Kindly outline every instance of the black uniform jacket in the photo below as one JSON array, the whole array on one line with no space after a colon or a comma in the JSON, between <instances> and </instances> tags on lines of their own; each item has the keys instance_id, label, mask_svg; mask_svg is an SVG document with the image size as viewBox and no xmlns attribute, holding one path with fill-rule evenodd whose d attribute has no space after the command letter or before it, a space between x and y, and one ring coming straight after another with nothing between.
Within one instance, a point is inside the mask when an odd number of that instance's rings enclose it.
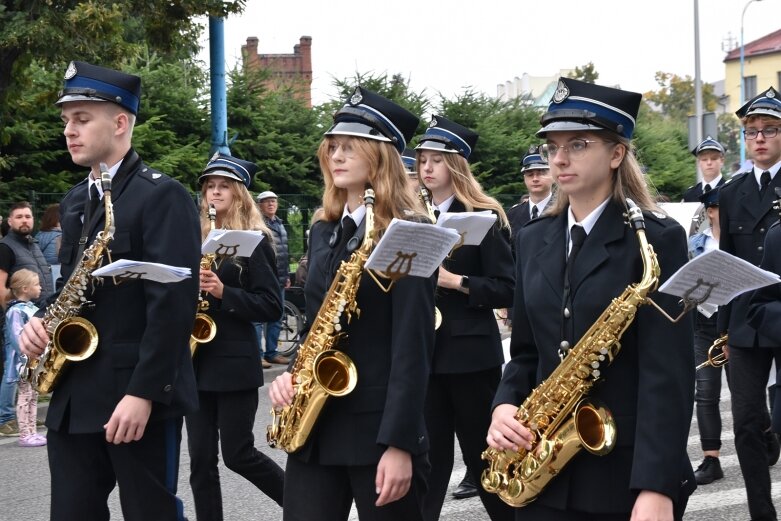
<instances>
[{"instance_id":1,"label":"black uniform jacket","mask_svg":"<svg viewBox=\"0 0 781 521\"><path fill-rule=\"evenodd\" d=\"M530 203L528 200L510 208L507 213L507 216L510 223L512 234L511 244L514 252L514 246L517 235L519 231L525 224L531 220L530 209ZM555 197L551 197L543 210L544 211L551 207L555 201Z\"/></svg>"},{"instance_id":2,"label":"black uniform jacket","mask_svg":"<svg viewBox=\"0 0 781 521\"><path fill-rule=\"evenodd\" d=\"M454 250L443 263L443 267L454 274L468 276L469 295L454 289L436 288L436 304L442 315L442 324L436 332L436 345L432 369L432 373L463 373L479 371L500 366L504 361L499 330L493 312L493 308L504 308L512 306L514 286L513 261L509 243L509 230L502 229L498 219L478 246L463 246ZM448 212L466 212L463 204L455 198Z\"/></svg>"},{"instance_id":3,"label":"black uniform jacket","mask_svg":"<svg viewBox=\"0 0 781 521\"><path fill-rule=\"evenodd\" d=\"M620 352L609 367L601 366L602 376L590 393L611 410L617 424L617 445L608 455L596 456L581 450L536 500L553 508L599 513L629 513L640 490L648 489L667 495L676 502L694 489L695 483L686 450L693 405L694 383L693 328L690 314L674 325L649 304L640 307L634 320L622 336ZM562 294L567 238L567 213L541 218L524 227L518 236L515 303L511 347L513 358L507 365L493 405L505 403L520 405L533 389L560 364L558 353L562 327ZM574 323L574 339L580 339L615 298L630 285L641 280L642 263L637 235L625 223L620 206L610 201L583 244L573 270L571 319ZM646 233L657 254L663 281L687 261L686 236L682 228L672 218L661 218L645 212ZM652 298L673 316L678 314L677 298L656 292Z\"/></svg>"},{"instance_id":4,"label":"black uniform jacket","mask_svg":"<svg viewBox=\"0 0 781 521\"><path fill-rule=\"evenodd\" d=\"M781 175L776 174L762 199L753 171L735 175L719 192L719 214L721 230L719 249L759 266L763 256L765 235L770 226L778 220L778 215L772 208L775 197L774 188L781 187ZM717 326L720 333L729 332L729 345L743 348L760 347L777 347L777 344L768 344L766 338L747 323L748 303L752 293L748 292L737 296L727 305L720 307Z\"/></svg>"},{"instance_id":5,"label":"black uniform jacket","mask_svg":"<svg viewBox=\"0 0 781 521\"><path fill-rule=\"evenodd\" d=\"M281 317L282 307L280 287L276 275L274 250L268 237L264 237L249 258L241 257L220 259L219 268L213 268L224 286L222 299L217 299L208 293L206 297L209 307L207 314L214 319L217 330L215 338L211 342L200 344L193 360L198 389L202 391L232 391L257 388L263 385L263 376L261 368L260 352L253 322L275 322Z\"/></svg>"},{"instance_id":6,"label":"black uniform jacket","mask_svg":"<svg viewBox=\"0 0 781 521\"><path fill-rule=\"evenodd\" d=\"M53 393L46 420L47 427L72 433L100 433L120 399L127 394L151 400L153 404L151 420L182 415L197 408L197 396L188 343L193 324L198 292L198 265L200 257L200 232L197 211L192 198L180 183L148 167L131 148L114 179L112 194L115 230L110 246L112 260L128 259L168 264L192 269L193 277L174 283L162 283L137 279L116 283L110 278L103 278L90 298L95 307L82 313L97 329L99 342L96 352L84 361L68 363ZM62 243L59 256L65 281L81 259L77 257L82 229L82 217L88 198L88 184L86 180L71 189L61 201ZM104 227L105 210L102 201L90 222L88 246Z\"/></svg>"},{"instance_id":7,"label":"black uniform jacket","mask_svg":"<svg viewBox=\"0 0 781 521\"><path fill-rule=\"evenodd\" d=\"M777 283L756 290L751 297L748 315L749 323L758 333L763 340L764 345L776 347L781 347L781 283ZM774 224L769 230L765 239L765 251L760 267L771 272L781 275L781 226Z\"/></svg>"},{"instance_id":8,"label":"black uniform jacket","mask_svg":"<svg viewBox=\"0 0 781 521\"><path fill-rule=\"evenodd\" d=\"M699 182L694 185L690 187L684 192L683 197L683 202L700 202L699 198L703 193L703 186L702 182ZM717 184L717 187L721 187L726 181L723 175Z\"/></svg>"},{"instance_id":9,"label":"black uniform jacket","mask_svg":"<svg viewBox=\"0 0 781 521\"><path fill-rule=\"evenodd\" d=\"M337 347L351 358L357 369L357 386L351 393L343 397L328 398L306 445L290 456L327 465L375 465L387 447L394 446L417 456L428 450L428 440L423 413L423 408L434 342L434 278L404 277L397 281L389 293L383 292L367 273L363 273L356 298L361 315L354 315L348 325L343 321L347 335ZM313 226L310 235L309 271L305 288L307 321L311 324L316 316L334 275L329 269L329 258L332 252L329 242L334 231L341 228L338 223L321 221ZM365 219L355 234L363 238ZM350 256L343 250L337 254L346 261Z\"/></svg>"}]
</instances>

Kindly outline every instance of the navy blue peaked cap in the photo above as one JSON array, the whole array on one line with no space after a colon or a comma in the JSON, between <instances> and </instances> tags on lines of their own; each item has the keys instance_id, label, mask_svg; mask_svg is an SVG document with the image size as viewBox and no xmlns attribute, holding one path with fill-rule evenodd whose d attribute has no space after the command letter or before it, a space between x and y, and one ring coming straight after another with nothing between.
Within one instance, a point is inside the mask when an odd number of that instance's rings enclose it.
<instances>
[{"instance_id":1,"label":"navy blue peaked cap","mask_svg":"<svg viewBox=\"0 0 781 521\"><path fill-rule=\"evenodd\" d=\"M724 147L716 140L711 137L712 136L708 136L692 150L692 154L696 156L705 151L709 150L713 150L718 152L723 155L725 151Z\"/></svg>"},{"instance_id":2,"label":"navy blue peaked cap","mask_svg":"<svg viewBox=\"0 0 781 521\"><path fill-rule=\"evenodd\" d=\"M719 197L720 187L717 187L701 194L698 198L701 203L707 208L719 206Z\"/></svg>"},{"instance_id":3,"label":"navy blue peaked cap","mask_svg":"<svg viewBox=\"0 0 781 521\"><path fill-rule=\"evenodd\" d=\"M412 138L419 123L419 118L409 111L388 99L380 95L357 86L354 92L343 107L334 114L334 124L324 135L346 135L391 142L401 154L407 144Z\"/></svg>"},{"instance_id":4,"label":"navy blue peaked cap","mask_svg":"<svg viewBox=\"0 0 781 521\"><path fill-rule=\"evenodd\" d=\"M407 171L412 173L416 172L416 151L408 147L404 149L401 155L402 161Z\"/></svg>"},{"instance_id":5,"label":"navy blue peaked cap","mask_svg":"<svg viewBox=\"0 0 781 521\"><path fill-rule=\"evenodd\" d=\"M139 110L141 91L141 81L140 77L111 69L79 61L71 61L66 70L64 77L64 87L59 93L56 105L73 101L108 101L118 104L135 115Z\"/></svg>"},{"instance_id":6,"label":"navy blue peaked cap","mask_svg":"<svg viewBox=\"0 0 781 521\"><path fill-rule=\"evenodd\" d=\"M541 127L536 136L544 137L548 132L559 131L598 130L610 130L628 139L632 137L642 96L641 94L584 82L570 78L560 77L547 111L540 119Z\"/></svg>"},{"instance_id":7,"label":"navy blue peaked cap","mask_svg":"<svg viewBox=\"0 0 781 521\"><path fill-rule=\"evenodd\" d=\"M252 180L257 172L258 168L254 163L236 158L228 155L217 152L210 160L198 180L201 185L207 176L220 176L229 178L240 182L249 188Z\"/></svg>"},{"instance_id":8,"label":"navy blue peaked cap","mask_svg":"<svg viewBox=\"0 0 781 521\"><path fill-rule=\"evenodd\" d=\"M527 153L523 158L521 164L522 165L521 172L524 173L531 170L540 169L549 169L549 165L541 155L539 151L539 145L532 145Z\"/></svg>"},{"instance_id":9,"label":"navy blue peaked cap","mask_svg":"<svg viewBox=\"0 0 781 521\"><path fill-rule=\"evenodd\" d=\"M458 153L468 160L478 140L479 135L475 132L457 123L451 121L441 116L435 115L431 120L428 128L422 137L420 143L415 150L435 150L453 153Z\"/></svg>"},{"instance_id":10,"label":"navy blue peaked cap","mask_svg":"<svg viewBox=\"0 0 781 521\"><path fill-rule=\"evenodd\" d=\"M771 86L765 91L756 96L743 105L736 113L737 117L741 119L756 115L763 115L777 118L781 118L781 101L779 98L779 92Z\"/></svg>"}]
</instances>

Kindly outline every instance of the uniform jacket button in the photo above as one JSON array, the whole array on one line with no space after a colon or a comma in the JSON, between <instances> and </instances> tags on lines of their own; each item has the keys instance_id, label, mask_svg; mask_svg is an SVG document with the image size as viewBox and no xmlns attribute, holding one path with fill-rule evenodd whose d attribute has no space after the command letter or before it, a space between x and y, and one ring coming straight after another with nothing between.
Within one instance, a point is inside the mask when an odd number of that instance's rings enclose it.
<instances>
[{"instance_id":1,"label":"uniform jacket button","mask_svg":"<svg viewBox=\"0 0 781 521\"><path fill-rule=\"evenodd\" d=\"M758 246L758 251L763 251L763 246Z\"/></svg>"},{"instance_id":2,"label":"uniform jacket button","mask_svg":"<svg viewBox=\"0 0 781 521\"><path fill-rule=\"evenodd\" d=\"M738 225L738 230L743 230L743 226L741 224L739 227Z\"/></svg>"},{"instance_id":3,"label":"uniform jacket button","mask_svg":"<svg viewBox=\"0 0 781 521\"><path fill-rule=\"evenodd\" d=\"M172 391L173 387L172 385L168 384L169 385L165 385L163 389L164 392L168 392Z\"/></svg>"}]
</instances>

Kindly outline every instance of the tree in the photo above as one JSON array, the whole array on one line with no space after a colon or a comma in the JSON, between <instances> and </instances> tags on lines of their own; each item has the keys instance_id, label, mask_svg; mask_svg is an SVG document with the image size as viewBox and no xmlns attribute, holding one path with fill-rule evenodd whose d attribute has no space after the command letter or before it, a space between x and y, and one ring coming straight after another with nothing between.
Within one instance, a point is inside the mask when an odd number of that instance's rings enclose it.
<instances>
[{"instance_id":1,"label":"tree","mask_svg":"<svg viewBox=\"0 0 781 521\"><path fill-rule=\"evenodd\" d=\"M643 97L648 101L658 106L663 113L672 118L686 123L688 115L696 113L695 102L695 89L694 80L689 76L681 77L675 74L660 71L656 73L655 78L660 88L659 90L646 93ZM714 111L717 104L717 98L713 92L713 85L705 83L702 88L703 107L705 111Z\"/></svg>"},{"instance_id":2,"label":"tree","mask_svg":"<svg viewBox=\"0 0 781 521\"><path fill-rule=\"evenodd\" d=\"M599 77L599 74L596 70L593 62L589 62L582 67L576 67L575 70L567 77L590 83L596 83Z\"/></svg>"}]
</instances>

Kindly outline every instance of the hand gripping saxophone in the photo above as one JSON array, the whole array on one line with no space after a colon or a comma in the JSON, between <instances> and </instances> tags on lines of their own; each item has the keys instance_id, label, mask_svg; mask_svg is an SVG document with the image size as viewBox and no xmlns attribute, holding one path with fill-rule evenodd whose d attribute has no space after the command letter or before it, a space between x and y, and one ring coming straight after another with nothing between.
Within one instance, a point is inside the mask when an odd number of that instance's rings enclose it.
<instances>
[{"instance_id":1,"label":"hand gripping saxophone","mask_svg":"<svg viewBox=\"0 0 781 521\"><path fill-rule=\"evenodd\" d=\"M92 244L87 248L54 303L47 307L42 321L50 339L39 359L29 358L20 376L30 383L42 394L51 392L68 362L82 361L90 357L96 350L98 343L98 333L93 324L79 315L84 307L91 304L87 298L92 279L92 272L101 266L104 253L108 253L108 245L113 238L114 232L113 207L111 197L111 177L105 164L100 163L101 182L105 212L104 229L98 233Z\"/></svg>"},{"instance_id":2,"label":"hand gripping saxophone","mask_svg":"<svg viewBox=\"0 0 781 521\"><path fill-rule=\"evenodd\" d=\"M195 356L199 344L211 342L216 335L217 327L212 317L205 313L209 308L209 303L204 297L203 292L199 292L199 299L197 311L189 343L191 354L191 358ZM203 254L200 263L200 269L207 270L211 269L212 265L215 262L216 254ZM209 204L208 209L208 216L210 223L210 230L215 230L216 210L213 204Z\"/></svg>"},{"instance_id":3,"label":"hand gripping saxophone","mask_svg":"<svg viewBox=\"0 0 781 521\"><path fill-rule=\"evenodd\" d=\"M497 493L504 502L515 507L524 506L536 499L546 486L582 448L596 455L605 455L614 448L616 437L616 426L610 411L595 400L591 400L586 396L600 376L600 365L611 363L621 349L620 338L634 320L638 306L648 302L647 295L656 289L660 270L653 248L646 240L643 212L631 200L627 200L629 225L636 231L643 263L643 274L640 282L628 286L620 296L616 297L548 378L532 391L515 414L515 419L527 426L534 435L531 450L498 450L488 447L481 456L490 463L481 476L481 484L488 492Z\"/></svg>"},{"instance_id":4,"label":"hand gripping saxophone","mask_svg":"<svg viewBox=\"0 0 781 521\"><path fill-rule=\"evenodd\" d=\"M373 248L374 219L373 215L374 191L369 187L363 196L366 209L364 242L346 262L342 262L303 343L299 348L294 366L291 372L296 393L291 404L279 410L272 409L272 424L267 427L267 441L272 448L278 447L289 453L295 452L304 445L326 401L329 396L340 397L351 393L357 382L357 371L353 362L346 354L335 349L344 334L341 330L341 318L343 313L347 314L348 322L352 314L360 315L355 298L366 262Z\"/></svg>"}]
</instances>

